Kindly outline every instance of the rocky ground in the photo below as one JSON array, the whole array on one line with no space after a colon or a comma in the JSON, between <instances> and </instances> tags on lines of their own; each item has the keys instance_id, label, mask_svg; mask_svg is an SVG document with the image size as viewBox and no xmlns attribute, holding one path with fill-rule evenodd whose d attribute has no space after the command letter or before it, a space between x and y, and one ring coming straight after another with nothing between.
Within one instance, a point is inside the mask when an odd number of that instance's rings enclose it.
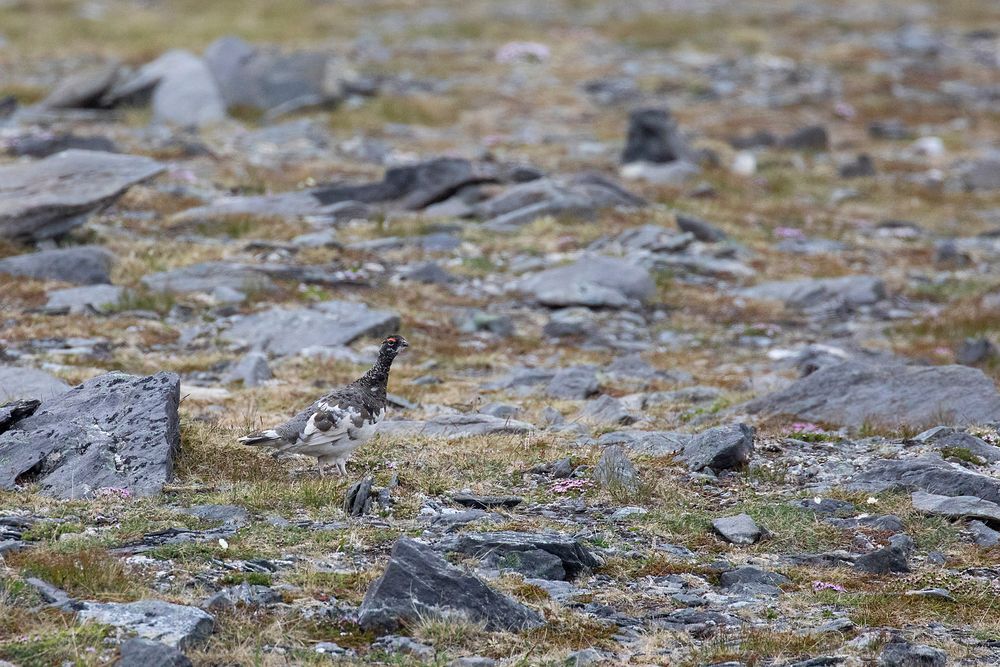
<instances>
[{"instance_id":1,"label":"rocky ground","mask_svg":"<svg viewBox=\"0 0 1000 667\"><path fill-rule=\"evenodd\" d=\"M0 1L0 660L19 665L261 665L359 663L463 665L980 665L1000 663L1000 401L996 324L1000 308L1000 12L990 0L725 3L687 0L419 3L402 0L329 2ZM390 417L349 465L349 479L317 476L313 460L273 457L235 441L254 427L276 423L368 368L380 336L396 330L412 343L393 368Z\"/></svg>"}]
</instances>

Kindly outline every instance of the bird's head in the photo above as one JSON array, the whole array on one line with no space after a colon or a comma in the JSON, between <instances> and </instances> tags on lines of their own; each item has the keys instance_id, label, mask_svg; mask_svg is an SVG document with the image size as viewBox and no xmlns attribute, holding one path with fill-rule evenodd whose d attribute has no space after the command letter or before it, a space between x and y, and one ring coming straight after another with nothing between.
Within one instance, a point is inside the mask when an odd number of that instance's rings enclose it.
<instances>
[{"instance_id":1,"label":"bird's head","mask_svg":"<svg viewBox=\"0 0 1000 667\"><path fill-rule=\"evenodd\" d=\"M395 334L389 336L383 340L380 347L379 354L380 358L392 359L398 354L409 346L408 342L401 335Z\"/></svg>"}]
</instances>

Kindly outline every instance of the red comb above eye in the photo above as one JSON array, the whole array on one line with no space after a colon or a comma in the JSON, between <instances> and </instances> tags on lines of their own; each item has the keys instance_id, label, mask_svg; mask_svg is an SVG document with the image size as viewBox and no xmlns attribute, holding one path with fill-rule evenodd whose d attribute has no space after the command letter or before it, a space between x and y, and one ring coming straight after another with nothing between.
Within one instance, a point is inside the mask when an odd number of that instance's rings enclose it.
<instances>
[{"instance_id":1,"label":"red comb above eye","mask_svg":"<svg viewBox=\"0 0 1000 667\"><path fill-rule=\"evenodd\" d=\"M395 337L389 337L385 340L388 342L397 342L398 339Z\"/></svg>"}]
</instances>

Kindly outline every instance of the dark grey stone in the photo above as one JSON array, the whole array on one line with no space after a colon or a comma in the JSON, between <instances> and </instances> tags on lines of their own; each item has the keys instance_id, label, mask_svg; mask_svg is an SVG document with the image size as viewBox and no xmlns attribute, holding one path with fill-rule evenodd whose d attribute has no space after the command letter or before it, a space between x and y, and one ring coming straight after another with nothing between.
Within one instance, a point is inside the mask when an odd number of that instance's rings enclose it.
<instances>
[{"instance_id":1,"label":"dark grey stone","mask_svg":"<svg viewBox=\"0 0 1000 667\"><path fill-rule=\"evenodd\" d=\"M446 616L450 613L462 614L474 621L483 622L488 630L516 630L541 626L544 622L537 613L492 589L480 580L449 564L429 547L409 538L401 538L395 543L385 572L369 589L360 607L358 621L363 628L381 631L392 631L407 623L431 616Z\"/></svg>"},{"instance_id":2,"label":"dark grey stone","mask_svg":"<svg viewBox=\"0 0 1000 667\"><path fill-rule=\"evenodd\" d=\"M561 559L556 555L540 549L525 551L507 551L490 553L483 560L485 565L502 570L513 570L529 578L557 581L567 580L567 576Z\"/></svg>"},{"instance_id":3,"label":"dark grey stone","mask_svg":"<svg viewBox=\"0 0 1000 667\"><path fill-rule=\"evenodd\" d=\"M211 293L221 287L242 291L266 291L275 289L274 282L255 265L218 261L211 261L147 275L142 278L143 285L152 291L178 293L201 292Z\"/></svg>"},{"instance_id":4,"label":"dark grey stone","mask_svg":"<svg viewBox=\"0 0 1000 667\"><path fill-rule=\"evenodd\" d=\"M877 492L896 489L921 490L928 493L949 496L975 496L991 502L1000 504L1000 481L994 477L976 473L935 458L926 457L907 460L879 460L872 463L867 470L857 475L848 485L848 489L870 492Z\"/></svg>"},{"instance_id":5,"label":"dark grey stone","mask_svg":"<svg viewBox=\"0 0 1000 667\"><path fill-rule=\"evenodd\" d=\"M749 462L754 450L754 430L745 424L740 423L712 428L693 437L684 445L680 458L693 470L698 471L709 468L715 472L743 467Z\"/></svg>"},{"instance_id":6,"label":"dark grey stone","mask_svg":"<svg viewBox=\"0 0 1000 667\"><path fill-rule=\"evenodd\" d=\"M911 495L911 501L915 509L924 513L952 518L975 518L1000 523L1000 504L974 496L947 496L932 494L922 491L914 491Z\"/></svg>"},{"instance_id":7,"label":"dark grey stone","mask_svg":"<svg viewBox=\"0 0 1000 667\"><path fill-rule=\"evenodd\" d=\"M741 296L753 299L783 301L788 307L805 310L816 309L834 309L839 308L852 310L858 307L873 304L885 297L885 288L882 280L871 276L854 275L835 278L811 278L769 282L743 289L738 292Z\"/></svg>"},{"instance_id":8,"label":"dark grey stone","mask_svg":"<svg viewBox=\"0 0 1000 667\"><path fill-rule=\"evenodd\" d=\"M485 496L469 493L457 493L451 495L452 500L462 506L479 509L492 509L500 507L509 509L518 506L523 502L523 498L516 496Z\"/></svg>"},{"instance_id":9,"label":"dark grey stone","mask_svg":"<svg viewBox=\"0 0 1000 667\"><path fill-rule=\"evenodd\" d=\"M893 573L907 573L911 571L909 561L913 546L912 540L908 536L902 535L894 535L888 546L858 557L854 562L855 569L864 572L881 575Z\"/></svg>"},{"instance_id":10,"label":"dark grey stone","mask_svg":"<svg viewBox=\"0 0 1000 667\"><path fill-rule=\"evenodd\" d=\"M109 63L70 74L61 80L45 99L39 104L46 109L98 108L102 106L101 99L104 94L114 83L119 75L120 67L119 63Z\"/></svg>"},{"instance_id":11,"label":"dark grey stone","mask_svg":"<svg viewBox=\"0 0 1000 667\"><path fill-rule=\"evenodd\" d=\"M956 362L965 365L976 365L996 356L997 352L996 347L988 339L982 338L976 339L970 338L964 340L956 352Z\"/></svg>"},{"instance_id":12,"label":"dark grey stone","mask_svg":"<svg viewBox=\"0 0 1000 667\"><path fill-rule=\"evenodd\" d=\"M255 387L260 385L273 377L266 354L254 351L247 354L227 370L223 380L227 382L241 382L244 387Z\"/></svg>"},{"instance_id":13,"label":"dark grey stone","mask_svg":"<svg viewBox=\"0 0 1000 667\"><path fill-rule=\"evenodd\" d=\"M784 415L813 422L836 424L857 428L866 422L886 427L940 423L959 425L977 424L1000 419L1000 397L992 381L979 370L959 365L937 366L869 365L852 361L819 369L784 389L741 405L740 409L753 414L770 415Z\"/></svg>"},{"instance_id":14,"label":"dark grey stone","mask_svg":"<svg viewBox=\"0 0 1000 667\"><path fill-rule=\"evenodd\" d=\"M918 645L905 642L893 642L884 647L878 658L878 667L945 667L947 663L947 654L942 650L923 645Z\"/></svg>"},{"instance_id":15,"label":"dark grey stone","mask_svg":"<svg viewBox=\"0 0 1000 667\"><path fill-rule=\"evenodd\" d=\"M400 273L400 277L408 281L412 281L427 284L447 284L455 281L456 277L444 269L438 264L434 262L424 262L419 264L409 267Z\"/></svg>"},{"instance_id":16,"label":"dark grey stone","mask_svg":"<svg viewBox=\"0 0 1000 667\"><path fill-rule=\"evenodd\" d=\"M597 393L599 386L595 368L591 366L580 366L559 369L545 388L546 395L555 398L567 400L581 400Z\"/></svg>"},{"instance_id":17,"label":"dark grey stone","mask_svg":"<svg viewBox=\"0 0 1000 667\"><path fill-rule=\"evenodd\" d=\"M622 444L628 447L630 451L657 456L664 456L681 451L693 438L692 434L668 431L643 431L628 430L607 433L598 438L598 445Z\"/></svg>"},{"instance_id":18,"label":"dark grey stone","mask_svg":"<svg viewBox=\"0 0 1000 667\"><path fill-rule=\"evenodd\" d=\"M98 136L82 136L68 133L54 135L46 134L21 136L12 140L8 148L10 154L23 157L44 158L68 150L74 149L115 153L119 152L115 143L106 137Z\"/></svg>"},{"instance_id":19,"label":"dark grey stone","mask_svg":"<svg viewBox=\"0 0 1000 667\"><path fill-rule=\"evenodd\" d=\"M6 431L20 420L33 414L40 405L41 401L36 399L28 400L17 400L0 405L0 434Z\"/></svg>"},{"instance_id":20,"label":"dark grey stone","mask_svg":"<svg viewBox=\"0 0 1000 667\"><path fill-rule=\"evenodd\" d=\"M191 667L192 662L177 649L159 641L141 638L131 638L122 643L119 650L120 654L118 661L114 663L115 667Z\"/></svg>"},{"instance_id":21,"label":"dark grey stone","mask_svg":"<svg viewBox=\"0 0 1000 667\"><path fill-rule=\"evenodd\" d=\"M8 257L0 260L0 273L40 280L59 281L83 285L105 284L110 282L110 271L114 261L114 257L111 252L100 246L78 246L62 249L44 250L33 253Z\"/></svg>"},{"instance_id":22,"label":"dark grey stone","mask_svg":"<svg viewBox=\"0 0 1000 667\"><path fill-rule=\"evenodd\" d=\"M991 548L1000 544L1000 533L979 520L974 520L969 522L968 526L974 542L978 546L984 548Z\"/></svg>"},{"instance_id":23,"label":"dark grey stone","mask_svg":"<svg viewBox=\"0 0 1000 667\"><path fill-rule=\"evenodd\" d=\"M780 146L784 148L800 150L821 151L825 151L829 149L829 137L825 127L818 125L814 125L801 128L780 139Z\"/></svg>"},{"instance_id":24,"label":"dark grey stone","mask_svg":"<svg viewBox=\"0 0 1000 667\"><path fill-rule=\"evenodd\" d=\"M637 109L630 113L626 143L621 156L621 163L643 162L666 163L689 157L691 152L676 123L667 109Z\"/></svg>"},{"instance_id":25,"label":"dark grey stone","mask_svg":"<svg viewBox=\"0 0 1000 667\"><path fill-rule=\"evenodd\" d=\"M854 161L841 165L838 171L841 178L855 178L870 177L876 174L874 163L870 156L866 154L860 154Z\"/></svg>"},{"instance_id":26,"label":"dark grey stone","mask_svg":"<svg viewBox=\"0 0 1000 667\"><path fill-rule=\"evenodd\" d=\"M681 214L677 214L676 221L679 229L684 232L690 233L699 241L711 243L720 242L726 240L727 236L723 231L711 224L698 218Z\"/></svg>"},{"instance_id":27,"label":"dark grey stone","mask_svg":"<svg viewBox=\"0 0 1000 667\"><path fill-rule=\"evenodd\" d=\"M520 553L541 550L556 556L560 559L568 579L574 578L584 571L598 566L600 563L588 549L579 540L557 533L536 533L502 531L498 532L454 534L446 536L435 545L436 549L447 552L457 552L480 558L493 554L501 556L508 553Z\"/></svg>"},{"instance_id":28,"label":"dark grey stone","mask_svg":"<svg viewBox=\"0 0 1000 667\"><path fill-rule=\"evenodd\" d=\"M603 487L610 490L622 492L632 497L638 492L640 483L638 472L627 456L624 449L621 445L611 445L604 450L593 472L594 479Z\"/></svg>"},{"instance_id":29,"label":"dark grey stone","mask_svg":"<svg viewBox=\"0 0 1000 667\"><path fill-rule=\"evenodd\" d=\"M359 517L369 513L372 507L373 501L373 497L372 490L374 482L374 477L367 476L351 485L345 495L343 506L344 511L348 516Z\"/></svg>"},{"instance_id":30,"label":"dark grey stone","mask_svg":"<svg viewBox=\"0 0 1000 667\"><path fill-rule=\"evenodd\" d=\"M587 402L575 418L580 421L595 424L629 425L636 421L636 417L628 412L621 401L610 396L604 395Z\"/></svg>"},{"instance_id":31,"label":"dark grey stone","mask_svg":"<svg viewBox=\"0 0 1000 667\"><path fill-rule=\"evenodd\" d=\"M202 605L206 609L214 611L232 609L239 606L253 608L268 607L282 602L283 598L279 592L266 585L254 585L244 582L238 585L229 587L210 596Z\"/></svg>"},{"instance_id":32,"label":"dark grey stone","mask_svg":"<svg viewBox=\"0 0 1000 667\"><path fill-rule=\"evenodd\" d=\"M778 573L766 571L752 566L745 566L725 571L720 576L720 586L723 588L729 588L738 584L765 584L777 586L790 583L790 579Z\"/></svg>"},{"instance_id":33,"label":"dark grey stone","mask_svg":"<svg viewBox=\"0 0 1000 667\"><path fill-rule=\"evenodd\" d=\"M159 373L145 378L114 372L99 376L44 402L35 414L18 422L0 437L0 457L6 462L0 473L0 486L9 490L17 485L37 483L42 493L60 498L88 498L102 488L124 489L136 496L155 495L172 477L173 460L180 446L178 410L179 396L179 377L172 373Z\"/></svg>"}]
</instances>

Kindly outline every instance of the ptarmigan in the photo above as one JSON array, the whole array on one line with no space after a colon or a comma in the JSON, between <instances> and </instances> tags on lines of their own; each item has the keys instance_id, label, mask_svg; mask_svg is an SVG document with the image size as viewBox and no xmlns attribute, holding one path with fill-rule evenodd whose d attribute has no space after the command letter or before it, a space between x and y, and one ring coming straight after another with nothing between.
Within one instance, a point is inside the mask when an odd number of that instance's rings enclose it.
<instances>
[{"instance_id":1,"label":"ptarmigan","mask_svg":"<svg viewBox=\"0 0 1000 667\"><path fill-rule=\"evenodd\" d=\"M335 463L340 474L346 476L346 462L352 452L372 437L386 410L386 392L389 373L393 359L409 345L402 336L393 335L386 338L381 344L376 362L368 372L350 384L326 395L285 423L270 429L252 433L240 439L240 443L273 447L279 453L295 453L316 457L321 475L325 464Z\"/></svg>"}]
</instances>

